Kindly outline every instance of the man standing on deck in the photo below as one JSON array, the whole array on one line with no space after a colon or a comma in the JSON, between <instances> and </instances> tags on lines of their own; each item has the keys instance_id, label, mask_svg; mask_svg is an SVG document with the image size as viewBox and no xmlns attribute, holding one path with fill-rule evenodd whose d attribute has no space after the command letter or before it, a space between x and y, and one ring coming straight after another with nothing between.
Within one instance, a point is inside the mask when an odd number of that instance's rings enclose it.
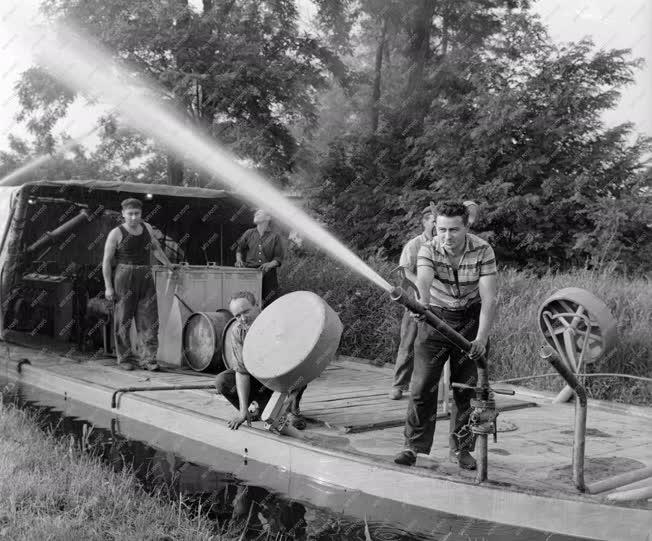
<instances>
[{"instance_id":1,"label":"man standing on deck","mask_svg":"<svg viewBox=\"0 0 652 541\"><path fill-rule=\"evenodd\" d=\"M234 366L227 366L226 370L216 376L216 390L226 398L240 413L229 423L229 428L236 429L245 422L249 423L259 417L274 392L250 375L245 366L242 355L245 337L251 326L260 313L255 297L250 291L242 291L233 295L229 304L229 309L237 321L228 330L233 345L232 356L234 360ZM299 430L305 429L306 424L300 413L300 400L307 386L305 385L294 390L289 393L290 407L287 416L290 423Z\"/></svg>"},{"instance_id":2,"label":"man standing on deck","mask_svg":"<svg viewBox=\"0 0 652 541\"><path fill-rule=\"evenodd\" d=\"M253 221L256 226L244 232L237 243L235 267L242 267L257 268L263 271L262 290L262 300L261 304L263 308L275 300L279 294L279 287L276 269L281 265L283 257L283 248L280 236L270 229L271 216L264 209L257 209L254 215Z\"/></svg>"},{"instance_id":3,"label":"man standing on deck","mask_svg":"<svg viewBox=\"0 0 652 541\"><path fill-rule=\"evenodd\" d=\"M420 321L415 346L414 370L405 428L405 449L394 458L397 464L414 465L418 453L430 454L435 431L438 385L444 364L450 355L451 381L474 386L477 380L475 358L486 354L489 334L496 312L496 262L493 250L486 241L468 232L468 209L462 204L445 202L436 207L436 236L431 242L421 247L417 259L417 285L421 302L446 323L469 340L472 346L468 355L464 354L424 321ZM475 437L467 428L473 390L454 388L453 393L454 402L451 412L449 444L450 458L462 468L473 470L477 463L470 453L475 447Z\"/></svg>"},{"instance_id":4,"label":"man standing on deck","mask_svg":"<svg viewBox=\"0 0 652 541\"><path fill-rule=\"evenodd\" d=\"M135 353L130 338L130 330L133 318L144 349L140 366L152 371L158 370L156 355L158 347L158 311L155 285L150 260L150 252L164 265L172 269L172 264L161 248L155 237L151 226L142 220L142 203L138 199L130 198L121 202L124 224L110 231L106 241L102 268L105 285L105 296L107 300L114 301L114 335L118 366L125 370L134 370ZM117 265L112 277L112 265L114 258Z\"/></svg>"},{"instance_id":5,"label":"man standing on deck","mask_svg":"<svg viewBox=\"0 0 652 541\"><path fill-rule=\"evenodd\" d=\"M408 390L413 370L414 343L417 335L417 322L409 310L405 309L400 328L400 342L395 363L393 385L388 397L393 400L398 400L402 398L404 392ZM400 286L406 291L411 288L416 290L417 277L416 272L418 252L421 246L432 240L435 223L434 209L431 205L422 210L422 222L423 232L406 243L402 251L399 262L399 266L402 272L403 280ZM464 206L469 210L469 226L476 221L478 213L478 205L472 201L464 201Z\"/></svg>"}]
</instances>

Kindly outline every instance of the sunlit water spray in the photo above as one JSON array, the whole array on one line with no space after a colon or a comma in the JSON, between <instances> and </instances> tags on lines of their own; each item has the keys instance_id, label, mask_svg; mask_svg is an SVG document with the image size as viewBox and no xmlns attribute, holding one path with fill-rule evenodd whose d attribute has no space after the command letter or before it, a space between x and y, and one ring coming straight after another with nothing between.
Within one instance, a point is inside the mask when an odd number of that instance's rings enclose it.
<instances>
[{"instance_id":1,"label":"sunlit water spray","mask_svg":"<svg viewBox=\"0 0 652 541\"><path fill-rule=\"evenodd\" d=\"M29 174L44 165L56 156L63 154L78 145L84 140L98 130L101 126L97 126L78 137L70 140L58 147L51 153L38 156L28 162L4 177L0 181L0 185L8 186L22 183Z\"/></svg>"},{"instance_id":2,"label":"sunlit water spray","mask_svg":"<svg viewBox=\"0 0 652 541\"><path fill-rule=\"evenodd\" d=\"M34 30L24 25L26 38L32 37L37 60L55 77L70 88L114 106L128 124L154 138L187 162L233 188L242 197L255 205L269 210L272 215L281 222L296 229L304 236L347 266L386 291L390 291L392 286L358 257L305 213L290 203L260 175L237 164L234 157L177 111L157 97L166 94L164 90L116 64L108 53L95 44L91 38L74 29L59 26L55 28L39 29L40 39L34 40Z\"/></svg>"}]
</instances>

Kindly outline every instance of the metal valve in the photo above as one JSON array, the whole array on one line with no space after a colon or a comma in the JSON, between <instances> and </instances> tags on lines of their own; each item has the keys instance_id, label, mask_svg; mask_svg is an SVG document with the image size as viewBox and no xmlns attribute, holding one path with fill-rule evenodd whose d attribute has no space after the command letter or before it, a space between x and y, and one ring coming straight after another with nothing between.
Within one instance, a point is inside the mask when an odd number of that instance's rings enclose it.
<instances>
[{"instance_id":1,"label":"metal valve","mask_svg":"<svg viewBox=\"0 0 652 541\"><path fill-rule=\"evenodd\" d=\"M472 399L471 402L472 411L470 415L469 423L471 431L475 434L493 434L494 438L494 442L497 442L497 433L496 422L498 413L493 399L482 400L478 399Z\"/></svg>"}]
</instances>

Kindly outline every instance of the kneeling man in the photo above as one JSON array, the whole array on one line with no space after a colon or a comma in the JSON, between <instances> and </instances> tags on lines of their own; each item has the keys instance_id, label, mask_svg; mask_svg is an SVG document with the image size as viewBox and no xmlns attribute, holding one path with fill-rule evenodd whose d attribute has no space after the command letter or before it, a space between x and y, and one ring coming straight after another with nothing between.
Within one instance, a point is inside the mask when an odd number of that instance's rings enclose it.
<instances>
[{"instance_id":1,"label":"kneeling man","mask_svg":"<svg viewBox=\"0 0 652 541\"><path fill-rule=\"evenodd\" d=\"M242 354L245 336L256 318L260 313L255 296L250 291L243 291L235 294L231 299L229 309L237 321L229 329L233 346L232 356L235 360L235 366L230 366L216 377L216 391L221 394L240 412L229 424L230 429L236 429L244 423L248 424L253 420L257 420L274 392L249 374L244 364ZM288 413L288 421L296 428L302 430L307 425L301 416L299 404L306 385L289 393L290 407Z\"/></svg>"}]
</instances>

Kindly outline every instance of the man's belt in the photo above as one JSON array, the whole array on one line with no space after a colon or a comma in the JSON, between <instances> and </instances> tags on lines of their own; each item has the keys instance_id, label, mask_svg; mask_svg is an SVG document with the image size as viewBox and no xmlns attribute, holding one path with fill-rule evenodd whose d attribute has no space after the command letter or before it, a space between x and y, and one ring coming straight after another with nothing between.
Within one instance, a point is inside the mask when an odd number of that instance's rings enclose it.
<instances>
[{"instance_id":1,"label":"man's belt","mask_svg":"<svg viewBox=\"0 0 652 541\"><path fill-rule=\"evenodd\" d=\"M434 305L430 305L430 310L436 313L439 312L445 314L455 315L459 315L477 311L481 308L481 302L474 302L474 303L457 309L440 307Z\"/></svg>"}]
</instances>

